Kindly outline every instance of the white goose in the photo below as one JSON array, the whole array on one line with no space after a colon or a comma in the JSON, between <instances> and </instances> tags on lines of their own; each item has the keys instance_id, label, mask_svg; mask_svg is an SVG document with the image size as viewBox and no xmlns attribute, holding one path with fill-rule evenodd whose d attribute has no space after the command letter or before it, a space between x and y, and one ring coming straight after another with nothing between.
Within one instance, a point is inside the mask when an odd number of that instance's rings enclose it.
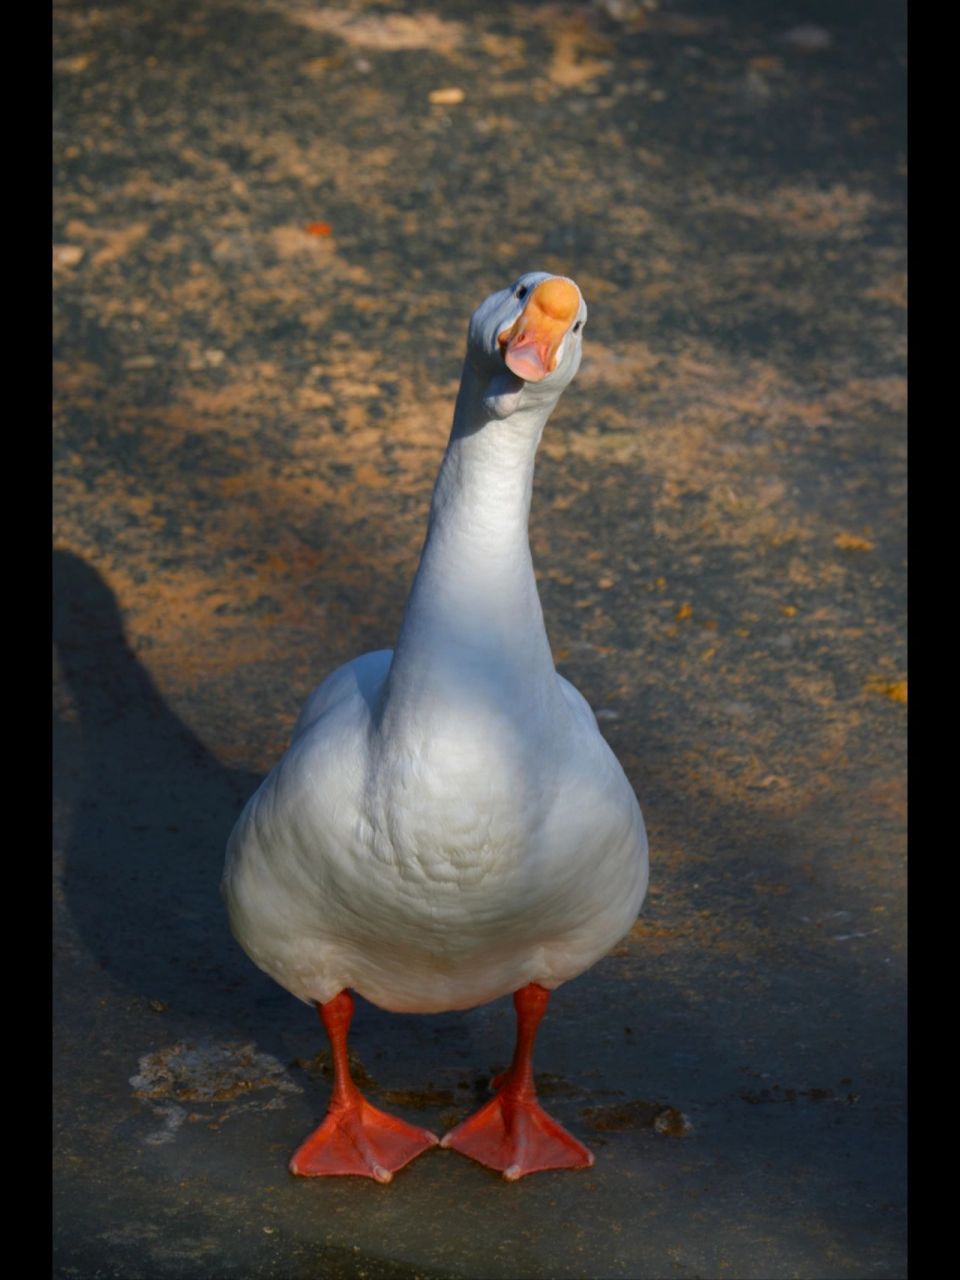
<instances>
[{"instance_id":1,"label":"white goose","mask_svg":"<svg viewBox=\"0 0 960 1280\"><path fill-rule=\"evenodd\" d=\"M586 306L574 282L537 271L487 298L473 315L451 435L434 490L427 535L396 648L363 655L335 671L307 700L288 751L247 804L229 840L223 886L234 935L255 963L295 996L316 1004L334 1050L335 1082L328 1115L290 1160L291 1171L304 1175L359 1174L385 1181L438 1138L371 1106L350 1078L346 1047L354 990L386 1011L433 1012L471 1007L513 992L519 1022L515 1055L492 1101L443 1138L443 1143L514 1179L539 1169L592 1165L592 1154L539 1107L533 1087L532 1047L551 990L585 971L631 929L645 895L648 875L647 839L637 799L585 700L554 668L530 558L528 522L536 450L546 421L579 366Z\"/></svg>"}]
</instances>

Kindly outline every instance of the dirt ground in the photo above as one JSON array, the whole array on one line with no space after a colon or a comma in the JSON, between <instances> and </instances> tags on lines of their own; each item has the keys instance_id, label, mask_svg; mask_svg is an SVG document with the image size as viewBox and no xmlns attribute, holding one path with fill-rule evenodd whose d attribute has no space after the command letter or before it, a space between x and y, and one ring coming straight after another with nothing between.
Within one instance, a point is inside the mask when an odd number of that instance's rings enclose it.
<instances>
[{"instance_id":1,"label":"dirt ground","mask_svg":"<svg viewBox=\"0 0 960 1280\"><path fill-rule=\"evenodd\" d=\"M57 1009L55 1275L63 1280L596 1277L885 1280L905 1275L905 583L905 13L888 0L644 0L495 4L217 0L55 3L55 861ZM323 1112L329 1088L317 1019L251 965L229 935L217 889L225 840L242 804L282 751L306 693L343 660L393 643L421 544L430 492L449 428L468 315L484 296L530 268L573 275L591 307L583 367L548 426L539 457L530 535L556 664L588 697L639 795L651 839L652 888L637 926L615 953L555 995L537 1047L541 1088L554 1114L597 1152L594 1169L507 1182L450 1151L429 1151L386 1187L359 1179L294 1180L285 1159ZM473 1107L511 1051L513 1014L507 999L467 1013L397 1018L359 1001L352 1043L375 1101L440 1131Z\"/></svg>"}]
</instances>

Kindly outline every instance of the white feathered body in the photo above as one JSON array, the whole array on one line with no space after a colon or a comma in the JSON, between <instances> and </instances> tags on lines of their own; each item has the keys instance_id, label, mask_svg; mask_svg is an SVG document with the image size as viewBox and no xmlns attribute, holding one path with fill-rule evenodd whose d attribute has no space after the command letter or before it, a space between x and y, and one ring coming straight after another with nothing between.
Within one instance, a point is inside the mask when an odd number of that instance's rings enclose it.
<instances>
[{"instance_id":1,"label":"white feathered body","mask_svg":"<svg viewBox=\"0 0 960 1280\"><path fill-rule=\"evenodd\" d=\"M449 447L435 489L428 534L396 649L367 654L338 669L307 699L288 751L246 806L230 838L223 886L234 933L253 960L295 996L323 1003L347 987L389 1011L429 1012L472 1007L536 982L549 989L584 972L627 933L638 914L647 886L647 841L637 799L584 698L554 670L531 563L527 527L536 447L552 402L544 410L530 393L527 405L501 422L482 410L482 379L467 366Z\"/></svg>"},{"instance_id":2,"label":"white feathered body","mask_svg":"<svg viewBox=\"0 0 960 1280\"><path fill-rule=\"evenodd\" d=\"M447 715L427 714L399 739L381 739L374 716L392 654L383 650L355 660L333 674L310 698L288 752L248 804L231 838L227 880L232 927L253 960L283 986L304 1000L325 1002L347 986L386 1010L424 1012L473 1007L536 981L550 989L586 970L626 934L636 917L646 888L646 841L639 805L588 706L570 684L556 676L557 699L544 732L531 732L503 702L471 707L469 698Z\"/></svg>"}]
</instances>

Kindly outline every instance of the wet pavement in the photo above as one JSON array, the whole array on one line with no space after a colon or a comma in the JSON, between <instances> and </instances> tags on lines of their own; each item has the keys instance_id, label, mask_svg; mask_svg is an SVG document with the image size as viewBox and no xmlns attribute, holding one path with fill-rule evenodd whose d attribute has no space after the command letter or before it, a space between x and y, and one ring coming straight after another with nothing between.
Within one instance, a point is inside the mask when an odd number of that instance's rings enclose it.
<instances>
[{"instance_id":1,"label":"wet pavement","mask_svg":"<svg viewBox=\"0 0 960 1280\"><path fill-rule=\"evenodd\" d=\"M55 4L55 284L56 1266L63 1280L360 1277L899 1277L905 1274L905 133L903 12L898 4L606 0L595 4L314 5L286 0L167 0L166 4ZM225 840L239 808L284 747L305 694L339 662L394 641L452 411L467 317L477 301L527 268L572 274L591 305L583 368L548 425L540 453L530 533L557 666L591 701L641 800L651 840L651 890L637 927L615 953L555 995L538 1043L539 1084L550 1111L597 1152L592 1171L539 1174L512 1185L450 1151L429 1151L393 1181L291 1179L285 1160L323 1112L329 1088L323 1032L313 1014L256 970L230 938L217 889ZM512 1050L513 1008L505 1000L462 1014L393 1017L359 1000L352 1041L373 1101L439 1131L472 1109Z\"/></svg>"}]
</instances>

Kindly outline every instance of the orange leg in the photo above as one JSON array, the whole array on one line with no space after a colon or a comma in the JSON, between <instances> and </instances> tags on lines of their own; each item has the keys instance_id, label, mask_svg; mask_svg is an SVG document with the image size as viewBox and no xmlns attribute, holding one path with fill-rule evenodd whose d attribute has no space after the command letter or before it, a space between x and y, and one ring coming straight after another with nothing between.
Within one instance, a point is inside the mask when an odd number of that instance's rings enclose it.
<instances>
[{"instance_id":1,"label":"orange leg","mask_svg":"<svg viewBox=\"0 0 960 1280\"><path fill-rule=\"evenodd\" d=\"M432 1133L381 1111L365 1099L351 1077L347 1054L347 1036L355 1002L345 989L328 1002L316 1006L331 1043L334 1069L334 1086L327 1114L323 1122L301 1145L290 1160L289 1171L300 1176L355 1175L371 1177L382 1183L390 1182L394 1173L439 1140Z\"/></svg>"},{"instance_id":2,"label":"orange leg","mask_svg":"<svg viewBox=\"0 0 960 1280\"><path fill-rule=\"evenodd\" d=\"M517 1040L511 1067L493 1082L498 1091L492 1100L441 1139L441 1146L453 1149L491 1168L501 1171L507 1180L515 1180L527 1174L547 1169L589 1167L595 1162L592 1153L541 1108L536 1098L532 1066L532 1052L537 1029L547 1006L549 992L538 984L530 984L515 993L514 1002L517 1015Z\"/></svg>"}]
</instances>

